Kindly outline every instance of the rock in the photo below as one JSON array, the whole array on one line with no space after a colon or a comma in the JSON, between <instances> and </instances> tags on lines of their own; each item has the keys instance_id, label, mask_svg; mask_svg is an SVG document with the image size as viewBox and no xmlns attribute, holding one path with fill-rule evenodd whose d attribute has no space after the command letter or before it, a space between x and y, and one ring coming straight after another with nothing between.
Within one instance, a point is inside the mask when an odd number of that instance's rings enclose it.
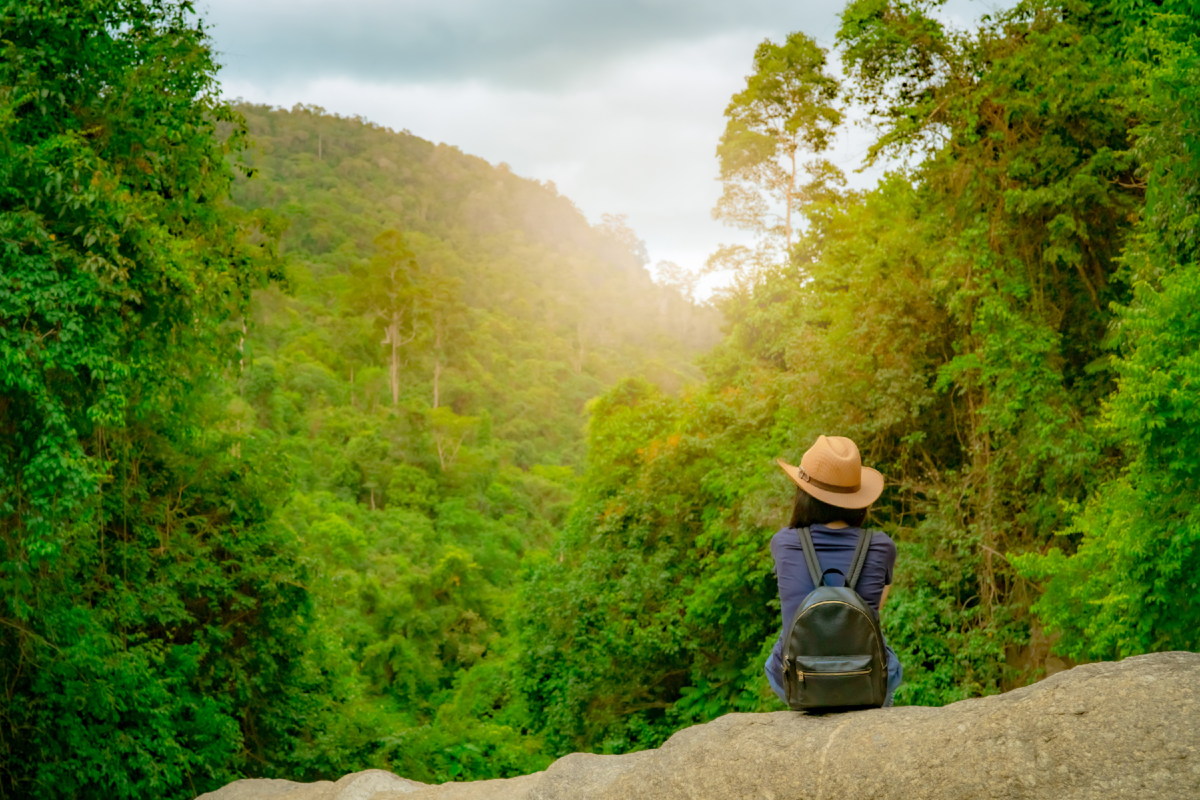
<instances>
[{"instance_id":1,"label":"rock","mask_svg":"<svg viewBox=\"0 0 1200 800\"><path fill-rule=\"evenodd\" d=\"M322 781L307 784L275 779L247 779L236 781L215 792L200 795L196 800L370 800L384 793L389 795L411 797L411 793L428 785L397 776L390 772L382 770L366 770L345 776L336 782Z\"/></svg>"},{"instance_id":2,"label":"rock","mask_svg":"<svg viewBox=\"0 0 1200 800\"><path fill-rule=\"evenodd\" d=\"M363 794L369 784L356 782L364 775L393 775L374 771L347 776L336 784L294 784L284 781L239 781L203 798L210 800L603 800L714 798L721 800L962 800L969 798L996 800L1111 800L1115 798L1200 798L1200 654L1176 652L1080 666L1054 675L1037 684L998 696L964 701L940 708L905 707L820 716L793 713L733 714L676 733L660 749L618 756L576 753L557 760L546 772L514 779L428 786L409 781Z\"/></svg>"},{"instance_id":3,"label":"rock","mask_svg":"<svg viewBox=\"0 0 1200 800\"><path fill-rule=\"evenodd\" d=\"M333 782L325 781L314 784L306 784L278 779L246 779L236 781L215 792L202 794L196 800L258 800L275 800L294 790L306 790L310 787L323 786L332 786Z\"/></svg>"},{"instance_id":4,"label":"rock","mask_svg":"<svg viewBox=\"0 0 1200 800\"><path fill-rule=\"evenodd\" d=\"M370 800L526 800L530 791L540 780L545 773L540 772L515 778L467 782L448 783L428 787L410 794L379 793Z\"/></svg>"}]
</instances>

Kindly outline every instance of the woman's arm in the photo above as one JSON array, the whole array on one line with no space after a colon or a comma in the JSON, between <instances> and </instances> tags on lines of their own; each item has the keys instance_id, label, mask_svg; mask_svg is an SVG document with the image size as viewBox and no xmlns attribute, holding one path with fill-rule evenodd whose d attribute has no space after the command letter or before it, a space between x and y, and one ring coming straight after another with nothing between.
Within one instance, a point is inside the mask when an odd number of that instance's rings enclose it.
<instances>
[{"instance_id":1,"label":"woman's arm","mask_svg":"<svg viewBox=\"0 0 1200 800\"><path fill-rule=\"evenodd\" d=\"M891 584L888 584L884 586L880 600L879 609L881 612L888 598Z\"/></svg>"}]
</instances>

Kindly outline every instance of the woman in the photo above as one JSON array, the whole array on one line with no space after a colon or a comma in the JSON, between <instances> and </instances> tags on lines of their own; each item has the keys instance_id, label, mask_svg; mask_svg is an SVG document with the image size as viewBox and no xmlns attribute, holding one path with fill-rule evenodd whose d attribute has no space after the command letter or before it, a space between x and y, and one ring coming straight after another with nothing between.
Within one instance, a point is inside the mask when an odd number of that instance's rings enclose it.
<instances>
[{"instance_id":1,"label":"woman","mask_svg":"<svg viewBox=\"0 0 1200 800\"><path fill-rule=\"evenodd\" d=\"M848 575L860 532L870 505L882 494L884 479L878 471L862 466L859 450L853 441L844 437L829 437L822 435L804 455L798 468L779 460L780 466L797 486L794 508L789 525L774 535L770 545L775 564L782 614L783 630L764 666L772 690L786 703L782 670L783 641L787 627L802 601L815 587L806 564L797 529L809 527L821 572L832 568ZM875 531L856 589L857 593L878 612L884 607L891 585L896 555L895 543L885 534ZM902 667L893 650L885 644L888 672L885 706L891 706L894 693L902 679Z\"/></svg>"}]
</instances>

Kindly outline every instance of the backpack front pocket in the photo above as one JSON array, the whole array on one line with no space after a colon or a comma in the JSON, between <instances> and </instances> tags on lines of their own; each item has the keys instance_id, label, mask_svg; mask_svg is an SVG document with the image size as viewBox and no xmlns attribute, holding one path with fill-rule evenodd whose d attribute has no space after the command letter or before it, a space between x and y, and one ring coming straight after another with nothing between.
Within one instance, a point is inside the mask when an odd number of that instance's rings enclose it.
<instances>
[{"instance_id":1,"label":"backpack front pocket","mask_svg":"<svg viewBox=\"0 0 1200 800\"><path fill-rule=\"evenodd\" d=\"M855 655L850 656L799 656L794 659L796 677L793 692L802 706L808 708L874 705L875 683L872 679L872 655Z\"/></svg>"}]
</instances>

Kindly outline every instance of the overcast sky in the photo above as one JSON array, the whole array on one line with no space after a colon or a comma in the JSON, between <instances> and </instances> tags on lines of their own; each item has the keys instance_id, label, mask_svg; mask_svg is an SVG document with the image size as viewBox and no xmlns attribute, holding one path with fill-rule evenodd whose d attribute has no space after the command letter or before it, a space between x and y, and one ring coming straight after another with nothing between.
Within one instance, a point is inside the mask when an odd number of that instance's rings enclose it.
<instances>
[{"instance_id":1,"label":"overcast sky","mask_svg":"<svg viewBox=\"0 0 1200 800\"><path fill-rule=\"evenodd\" d=\"M720 242L744 241L744 235L711 220L710 212L719 194L715 153L729 97L743 87L756 45L767 37L777 42L798 29L831 46L841 5L810 0L606 0L338 0L201 0L198 7L207 19L224 67L220 75L227 97L286 107L299 103L314 104L341 115L354 115L437 142L445 142L494 163L507 162L517 174L553 182L595 223L603 213L628 214L630 225L646 242L652 262L670 260L697 271ZM1010 0L949 0L944 14L962 25ZM848 174L859 167L868 138L863 131L845 137L832 157ZM865 186L878 176L870 173L850 177L853 185Z\"/></svg>"}]
</instances>

